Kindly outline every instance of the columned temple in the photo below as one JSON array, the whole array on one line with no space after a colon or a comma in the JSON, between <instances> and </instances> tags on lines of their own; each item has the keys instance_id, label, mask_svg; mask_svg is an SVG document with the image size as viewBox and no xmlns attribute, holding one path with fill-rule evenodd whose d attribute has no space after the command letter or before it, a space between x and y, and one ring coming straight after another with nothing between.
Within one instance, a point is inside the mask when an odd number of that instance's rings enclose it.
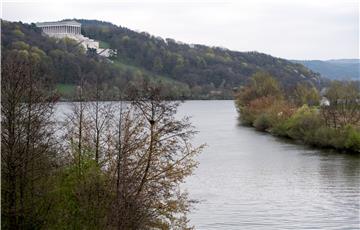
<instances>
[{"instance_id":1,"label":"columned temple","mask_svg":"<svg viewBox=\"0 0 360 230\"><path fill-rule=\"evenodd\" d=\"M81 34L81 24L75 21L61 21L59 22L49 22L37 23L36 25L41 28L44 33L50 36L60 34L58 35L65 34L72 34L74 35Z\"/></svg>"},{"instance_id":2,"label":"columned temple","mask_svg":"<svg viewBox=\"0 0 360 230\"><path fill-rule=\"evenodd\" d=\"M50 22L46 22L36 23L36 26L40 28L45 35L56 38L61 39L67 37L75 40L79 42L85 49L85 50L90 49L95 49L98 54L102 56L108 57L116 53L116 50L107 49L103 49L99 47L99 42L84 36L81 33L81 23L77 22L73 20L65 20L67 21Z\"/></svg>"}]
</instances>

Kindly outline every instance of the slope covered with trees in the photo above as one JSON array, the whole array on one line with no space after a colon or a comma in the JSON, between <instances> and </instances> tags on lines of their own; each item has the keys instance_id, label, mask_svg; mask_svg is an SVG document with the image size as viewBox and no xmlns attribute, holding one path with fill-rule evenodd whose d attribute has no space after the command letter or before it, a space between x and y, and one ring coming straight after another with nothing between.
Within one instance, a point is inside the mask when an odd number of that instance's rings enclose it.
<instances>
[{"instance_id":1,"label":"slope covered with trees","mask_svg":"<svg viewBox=\"0 0 360 230\"><path fill-rule=\"evenodd\" d=\"M320 73L324 77L334 80L360 80L360 59L337 59L335 60L329 60L325 61L315 60L306 60L302 61L298 60L293 61L293 62L302 64L313 71Z\"/></svg>"},{"instance_id":2,"label":"slope covered with trees","mask_svg":"<svg viewBox=\"0 0 360 230\"><path fill-rule=\"evenodd\" d=\"M212 47L201 45L181 43L169 38L165 39L153 36L145 32L140 33L105 22L101 22L94 20L77 20L82 23L83 32L85 35L95 39L105 41L109 44L111 48L118 50L117 60L124 61L136 65L141 66L146 69L186 83L191 86L202 85L210 85L216 88L237 86L243 83L254 73L259 70L268 72L275 76L285 85L290 85L296 82L306 80L317 82L319 81L319 75L315 74L301 65L292 63L284 59L277 58L264 54L256 52L237 52L218 47Z\"/></svg>"},{"instance_id":3,"label":"slope covered with trees","mask_svg":"<svg viewBox=\"0 0 360 230\"><path fill-rule=\"evenodd\" d=\"M169 98L204 98L232 98L232 89L246 83L251 75L260 70L265 71L275 76L280 83L286 88L292 87L299 82L309 82L318 87L321 83L320 76L301 65L268 55L256 52L238 52L216 47L186 44L170 39L165 39L153 36L145 32L139 33L126 28L114 25L110 23L93 20L76 20L82 23L82 33L86 36L100 41L102 45L117 50L117 54L108 60L99 57L91 52L85 53L79 44L69 39L57 40L40 35L41 31L33 24L27 24L2 21L2 50L5 57L10 50L36 50L41 58L46 69L45 73L57 84L62 91L68 91L66 96L71 98L76 85L80 84L78 79L82 78L90 82L94 81L94 77L103 84L108 85L107 98L114 96L114 87L122 88L129 84L135 83L142 79L150 79L165 85L168 90Z\"/></svg>"}]
</instances>

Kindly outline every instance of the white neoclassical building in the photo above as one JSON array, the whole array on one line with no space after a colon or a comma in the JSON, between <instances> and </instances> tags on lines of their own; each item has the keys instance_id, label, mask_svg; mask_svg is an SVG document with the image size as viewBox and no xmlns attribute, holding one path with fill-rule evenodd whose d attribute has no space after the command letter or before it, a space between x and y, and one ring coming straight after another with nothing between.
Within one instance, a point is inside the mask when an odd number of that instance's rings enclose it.
<instances>
[{"instance_id":1,"label":"white neoclassical building","mask_svg":"<svg viewBox=\"0 0 360 230\"><path fill-rule=\"evenodd\" d=\"M50 37L59 38L59 39L67 37L75 40L79 42L86 49L96 49L98 54L103 56L108 57L116 51L109 49L101 49L99 46L99 42L84 36L81 33L81 23L73 20L65 20L67 21L49 22L44 22L36 23L36 26L42 29L42 32L46 35Z\"/></svg>"},{"instance_id":2,"label":"white neoclassical building","mask_svg":"<svg viewBox=\"0 0 360 230\"><path fill-rule=\"evenodd\" d=\"M62 37L65 35L73 35L73 36L82 34L81 33L81 24L77 22L72 20L73 21L67 21L51 22L47 22L37 23L36 26L41 28L44 33L50 36L55 37Z\"/></svg>"}]
</instances>

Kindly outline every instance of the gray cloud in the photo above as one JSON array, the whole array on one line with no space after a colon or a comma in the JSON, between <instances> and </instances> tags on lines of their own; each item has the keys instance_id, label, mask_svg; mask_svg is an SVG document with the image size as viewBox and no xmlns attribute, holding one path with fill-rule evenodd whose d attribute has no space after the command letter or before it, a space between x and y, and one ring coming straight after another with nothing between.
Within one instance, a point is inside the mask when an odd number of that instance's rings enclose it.
<instances>
[{"instance_id":1,"label":"gray cloud","mask_svg":"<svg viewBox=\"0 0 360 230\"><path fill-rule=\"evenodd\" d=\"M244 51L256 50L276 56L292 59L321 59L344 58L359 58L359 4L357 0L348 1L336 0L325 1L321 0L303 1L267 1L263 0L247 1L213 1L207 0L201 1L146 1L142 1L107 1L103 2L81 1L74 2L68 1L9 1L3 2L2 18L12 21L34 22L59 20L67 18L75 18L96 19L106 21L140 31L146 31L156 36L169 37L188 43L197 43L215 46L220 46L235 50Z\"/></svg>"}]
</instances>

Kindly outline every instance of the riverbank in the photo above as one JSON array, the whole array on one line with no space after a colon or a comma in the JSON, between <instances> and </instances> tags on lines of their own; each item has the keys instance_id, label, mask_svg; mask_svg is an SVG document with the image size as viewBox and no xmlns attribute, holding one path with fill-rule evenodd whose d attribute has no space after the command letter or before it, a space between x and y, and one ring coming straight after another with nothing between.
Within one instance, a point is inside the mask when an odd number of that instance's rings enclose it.
<instances>
[{"instance_id":1,"label":"riverbank","mask_svg":"<svg viewBox=\"0 0 360 230\"><path fill-rule=\"evenodd\" d=\"M236 105L242 123L253 127L259 131L267 132L273 135L289 138L313 146L324 148L332 148L344 151L348 151L360 153L360 111L359 98L360 93L356 85L350 82L333 82L327 90L328 103L324 104L319 103L320 95L316 88L305 84L296 86L293 92L285 94L277 82L267 74L259 73L252 78L252 82L241 90L237 96Z\"/></svg>"},{"instance_id":2,"label":"riverbank","mask_svg":"<svg viewBox=\"0 0 360 230\"><path fill-rule=\"evenodd\" d=\"M241 121L239 116L240 124L242 126L253 128L257 131L262 133L266 133L267 135L271 135L298 145L306 145L317 149L330 150L332 149L342 153L359 154L360 152L358 145L359 143L358 137L359 133L356 134L351 126L344 130L336 132L337 131L326 131L326 128L323 128L318 131L309 131L315 134L312 136L304 136L304 138L297 138L291 135L290 128L285 129L277 127L274 129L270 128L266 129L261 129L253 124L250 125ZM344 139L349 138L351 135L354 140L350 141L346 141L342 140L334 141L336 138L343 135ZM320 138L321 132L327 132L333 134L326 137L330 139ZM353 143L356 142L357 144ZM347 145L344 144L347 143Z\"/></svg>"}]
</instances>

